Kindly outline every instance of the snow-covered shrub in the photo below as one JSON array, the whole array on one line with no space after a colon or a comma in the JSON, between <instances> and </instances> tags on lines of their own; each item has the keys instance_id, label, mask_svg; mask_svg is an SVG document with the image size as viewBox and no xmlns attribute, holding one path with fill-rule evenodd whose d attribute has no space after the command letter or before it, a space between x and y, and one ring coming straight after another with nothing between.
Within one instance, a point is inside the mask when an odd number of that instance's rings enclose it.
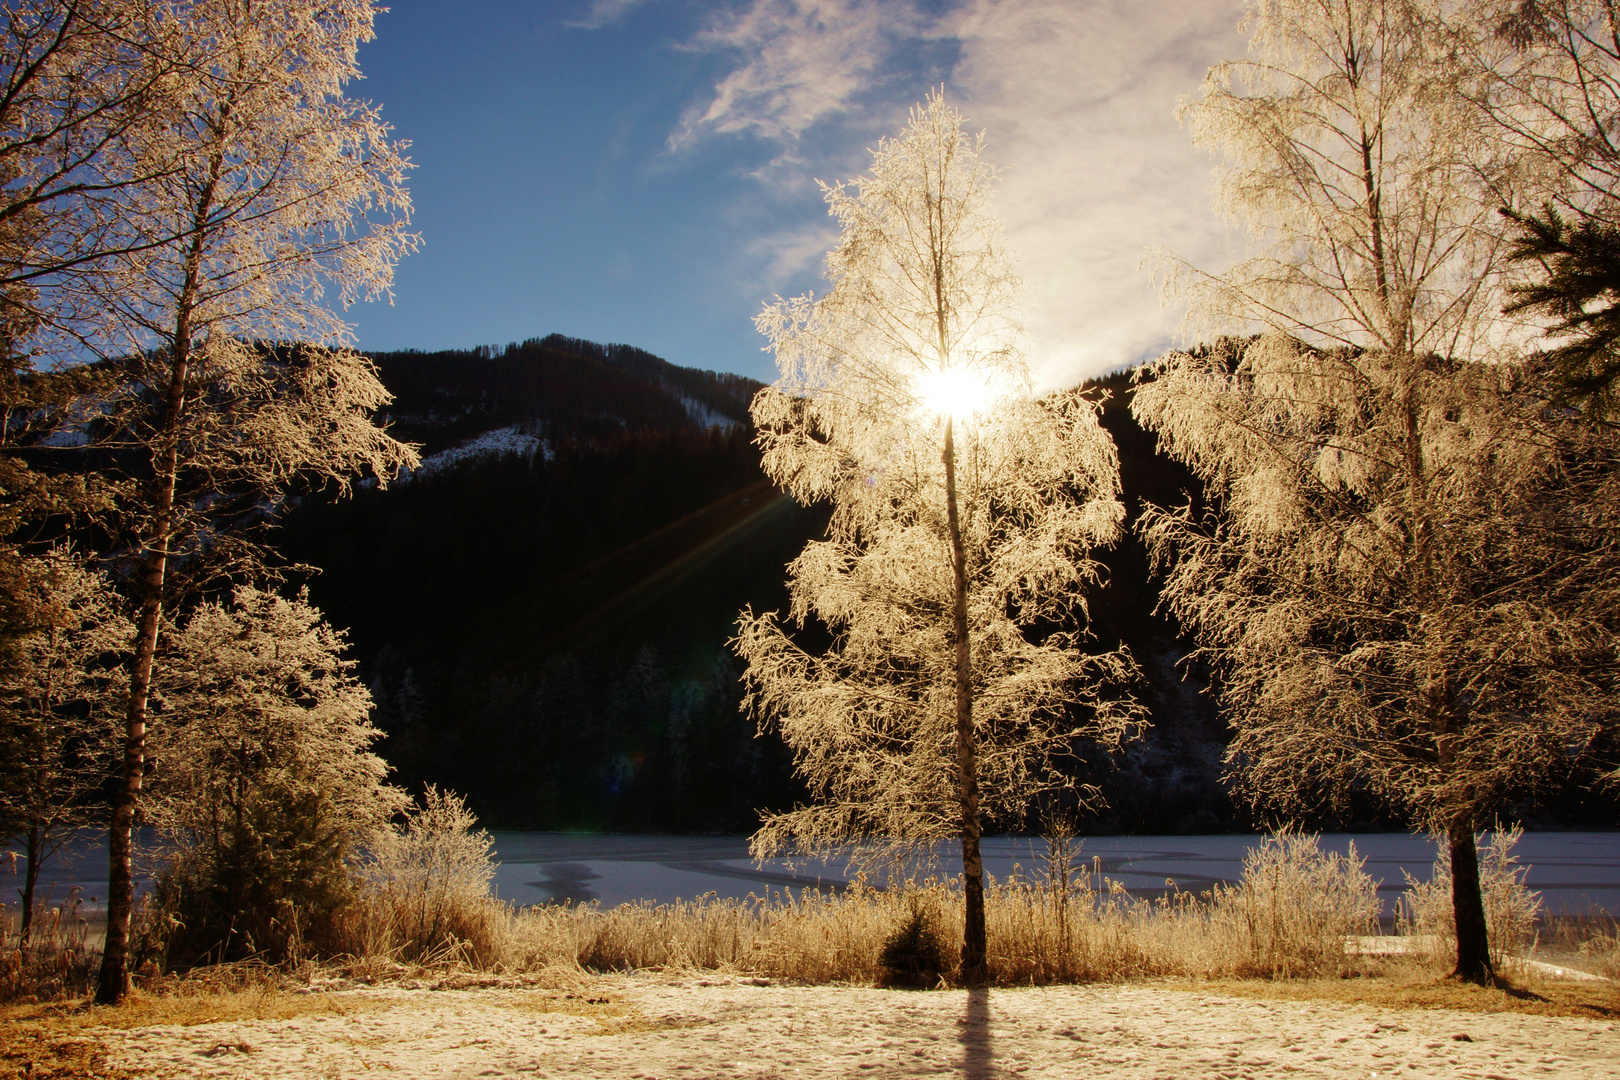
<instances>
[{"instance_id":1,"label":"snow-covered shrub","mask_svg":"<svg viewBox=\"0 0 1620 1080\"><path fill-rule=\"evenodd\" d=\"M1213 895L1212 929L1230 936L1235 950L1235 973L1279 977L1329 973L1343 964L1346 936L1368 932L1375 927L1379 910L1375 882L1367 875L1352 843L1347 855L1321 851L1316 835L1287 830L1268 838L1245 856L1244 875L1238 886L1216 888Z\"/></svg>"},{"instance_id":2,"label":"snow-covered shrub","mask_svg":"<svg viewBox=\"0 0 1620 1080\"><path fill-rule=\"evenodd\" d=\"M495 955L507 921L505 909L491 896L490 883L494 874L490 833L477 828L477 819L460 795L428 785L421 804L406 811L404 824L390 829L377 837L368 871L372 881L368 933L386 935L387 949L379 950L380 941L371 941L372 951L389 951L409 961L425 963L447 960L485 961Z\"/></svg>"},{"instance_id":3,"label":"snow-covered shrub","mask_svg":"<svg viewBox=\"0 0 1620 1080\"><path fill-rule=\"evenodd\" d=\"M1539 893L1529 889L1524 880L1529 868L1520 864L1512 852L1522 835L1522 828L1515 826L1478 837L1480 884L1486 916L1488 945L1495 964L1522 953L1533 937L1535 920L1543 904ZM1434 835L1437 851L1429 879L1421 881L1406 873L1407 891L1399 901L1398 923L1407 934L1428 940L1438 956L1456 951L1450 850L1446 835Z\"/></svg>"},{"instance_id":4,"label":"snow-covered shrub","mask_svg":"<svg viewBox=\"0 0 1620 1080\"><path fill-rule=\"evenodd\" d=\"M358 854L406 801L403 792L385 783L387 764L369 749L380 733L368 722L372 699L343 654L345 642L302 593L292 599L244 586L226 603L205 603L172 636L158 681L161 722L152 726L149 742L154 769L144 813L171 846L172 861L158 883L154 926L164 940L150 943L171 967L258 957L276 961L341 949L343 913L356 897Z\"/></svg>"}]
</instances>

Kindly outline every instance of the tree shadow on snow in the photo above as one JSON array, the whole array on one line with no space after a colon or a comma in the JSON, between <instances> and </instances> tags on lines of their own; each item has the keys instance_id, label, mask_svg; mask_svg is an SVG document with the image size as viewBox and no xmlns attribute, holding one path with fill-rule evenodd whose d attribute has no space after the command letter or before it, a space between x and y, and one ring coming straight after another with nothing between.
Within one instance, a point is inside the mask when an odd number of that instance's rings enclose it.
<instances>
[{"instance_id":1,"label":"tree shadow on snow","mask_svg":"<svg viewBox=\"0 0 1620 1080\"><path fill-rule=\"evenodd\" d=\"M969 989L964 1018L959 1021L959 1040L963 1048L962 1076L967 1080L990 1080L995 1074L993 1062L988 989L981 987Z\"/></svg>"}]
</instances>

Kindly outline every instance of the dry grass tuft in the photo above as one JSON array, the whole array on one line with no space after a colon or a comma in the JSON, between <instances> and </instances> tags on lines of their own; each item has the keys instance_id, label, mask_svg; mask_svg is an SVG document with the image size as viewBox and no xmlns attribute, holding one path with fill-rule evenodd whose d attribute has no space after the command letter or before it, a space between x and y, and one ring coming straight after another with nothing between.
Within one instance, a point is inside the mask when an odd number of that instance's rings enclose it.
<instances>
[{"instance_id":1,"label":"dry grass tuft","mask_svg":"<svg viewBox=\"0 0 1620 1080\"><path fill-rule=\"evenodd\" d=\"M291 1019L312 1015L344 1015L358 1011L392 1007L394 1001L379 997L338 996L324 993L303 993L274 986L222 986L212 989L168 984L154 989L134 989L120 1006L94 1006L86 998L69 1002L35 1003L0 1006L0 1028L32 1025L38 1028L96 1026L123 1029L157 1026L187 1027L219 1022L267 1019Z\"/></svg>"},{"instance_id":2,"label":"dry grass tuft","mask_svg":"<svg viewBox=\"0 0 1620 1080\"><path fill-rule=\"evenodd\" d=\"M82 1078L101 1080L127 1080L132 1074L108 1065L108 1049L99 1041L34 1024L7 1023L0 1024L0 1080L76 1080Z\"/></svg>"},{"instance_id":3,"label":"dry grass tuft","mask_svg":"<svg viewBox=\"0 0 1620 1080\"><path fill-rule=\"evenodd\" d=\"M76 887L62 904L37 908L28 938L23 940L14 928L13 916L5 905L0 905L0 1002L56 999L89 992L99 964L99 953L88 946L89 922L81 913L79 891Z\"/></svg>"},{"instance_id":4,"label":"dry grass tuft","mask_svg":"<svg viewBox=\"0 0 1620 1080\"><path fill-rule=\"evenodd\" d=\"M1553 960L1562 959L1584 970L1620 983L1620 920L1602 911L1595 910L1583 916L1558 918L1549 922L1547 940L1538 946L1537 955Z\"/></svg>"}]
</instances>

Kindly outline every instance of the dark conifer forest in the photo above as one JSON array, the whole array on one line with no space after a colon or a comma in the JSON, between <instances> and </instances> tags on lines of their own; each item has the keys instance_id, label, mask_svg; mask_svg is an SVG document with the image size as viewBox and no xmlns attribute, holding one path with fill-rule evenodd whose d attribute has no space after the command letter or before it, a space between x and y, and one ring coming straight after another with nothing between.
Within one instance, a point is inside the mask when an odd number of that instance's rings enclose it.
<instances>
[{"instance_id":1,"label":"dark conifer forest","mask_svg":"<svg viewBox=\"0 0 1620 1080\"><path fill-rule=\"evenodd\" d=\"M741 378L677 368L642 352L555 338L494 350L375 357L395 400L394 430L424 445L425 468L387 490L364 489L352 500L303 506L288 520L282 539L287 556L322 569L309 581L313 599L349 632L376 702L375 719L387 736L381 748L407 786L435 782L468 793L482 820L501 827L687 830L747 829L755 806L792 797L789 763L780 747L755 735L738 710L738 666L725 647L729 626L742 602L779 604L783 566L817 527L817 515L797 507L763 482L746 425L747 402L757 385ZM436 467L433 455L502 426L544 440L527 452L486 453Z\"/></svg>"},{"instance_id":2,"label":"dark conifer forest","mask_svg":"<svg viewBox=\"0 0 1620 1080\"><path fill-rule=\"evenodd\" d=\"M681 368L627 346L602 346L554 335L501 349L376 354L374 358L394 398L389 417L394 434L423 444L424 467L404 482L337 502L309 500L289 516L279 540L288 559L320 569L309 580L312 600L349 634L387 736L380 748L407 786L437 783L468 794L482 821L500 828L749 831L759 808L782 808L802 797L785 747L739 712L741 665L725 646L740 608L785 608L784 567L825 524L825 510L800 508L763 479L746 409L759 384L742 377ZM1125 640L1139 659L1154 724L1125 756L1072 762L1109 800L1093 827L1172 831L1232 828L1232 809L1217 781L1222 732L1209 703L1175 665L1185 650L1154 608L1141 549L1128 541L1109 557L1112 582L1092 599L1099 641ZM1173 499L1196 484L1180 468L1156 455L1123 406L1128 380L1110 379L1105 422L1122 446L1128 498Z\"/></svg>"}]
</instances>

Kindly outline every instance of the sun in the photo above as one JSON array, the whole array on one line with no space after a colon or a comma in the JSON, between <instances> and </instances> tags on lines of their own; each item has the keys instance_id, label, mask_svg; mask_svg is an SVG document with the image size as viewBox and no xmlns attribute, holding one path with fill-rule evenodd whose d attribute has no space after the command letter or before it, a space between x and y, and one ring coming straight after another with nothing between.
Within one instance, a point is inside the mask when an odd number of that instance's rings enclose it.
<instances>
[{"instance_id":1,"label":"sun","mask_svg":"<svg viewBox=\"0 0 1620 1080\"><path fill-rule=\"evenodd\" d=\"M966 368L953 368L942 371L928 371L917 376L915 385L921 408L930 414L963 419L984 411L990 406L995 395L991 387L981 375Z\"/></svg>"}]
</instances>

